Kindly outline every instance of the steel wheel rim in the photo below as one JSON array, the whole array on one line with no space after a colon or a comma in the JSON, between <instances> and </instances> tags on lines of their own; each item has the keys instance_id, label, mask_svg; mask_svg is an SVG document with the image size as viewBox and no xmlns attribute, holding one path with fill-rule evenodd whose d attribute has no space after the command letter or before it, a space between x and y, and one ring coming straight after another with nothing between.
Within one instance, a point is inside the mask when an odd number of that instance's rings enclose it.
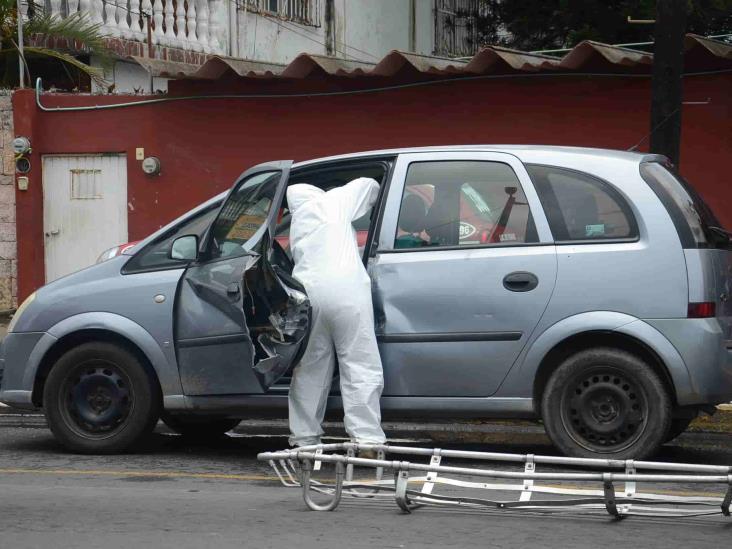
<instances>
[{"instance_id":1,"label":"steel wheel rim","mask_svg":"<svg viewBox=\"0 0 732 549\"><path fill-rule=\"evenodd\" d=\"M648 420L649 400L645 390L635 377L617 368L610 366L593 366L576 375L568 382L563 391L560 407L561 417L565 430L576 444L587 450L597 453L606 454L621 452L636 443L646 430Z\"/></svg>"},{"instance_id":2,"label":"steel wheel rim","mask_svg":"<svg viewBox=\"0 0 732 549\"><path fill-rule=\"evenodd\" d=\"M59 406L65 423L76 434L84 438L97 440L109 438L124 429L134 407L134 394L130 378L115 363L101 359L92 359L75 366L64 380L59 396Z\"/></svg>"}]
</instances>

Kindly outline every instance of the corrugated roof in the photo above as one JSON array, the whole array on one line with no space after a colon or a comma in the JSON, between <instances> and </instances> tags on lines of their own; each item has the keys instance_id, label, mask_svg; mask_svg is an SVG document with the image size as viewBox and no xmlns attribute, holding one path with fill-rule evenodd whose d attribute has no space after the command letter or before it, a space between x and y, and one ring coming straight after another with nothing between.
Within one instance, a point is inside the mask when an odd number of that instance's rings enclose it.
<instances>
[{"instance_id":1,"label":"corrugated roof","mask_svg":"<svg viewBox=\"0 0 732 549\"><path fill-rule=\"evenodd\" d=\"M170 61L138 56L129 56L127 60L133 61L138 64L146 70L153 76L160 77L178 79L186 78L191 76L202 67L201 66L187 63Z\"/></svg>"},{"instance_id":2,"label":"corrugated roof","mask_svg":"<svg viewBox=\"0 0 732 549\"><path fill-rule=\"evenodd\" d=\"M561 57L524 52L496 46L485 47L470 59L452 59L394 50L376 63L304 53L299 55L289 64L278 64L219 56L212 56L200 67L179 63L135 57L135 61L156 75L179 79L217 80L228 72L242 78L267 79L303 79L316 76L349 77L372 76L388 77L403 73L418 75L465 75L496 74L516 72L565 72L650 73L654 55L644 51L584 40ZM690 34L685 37L685 71L706 70L711 66L715 68L732 68L732 44Z\"/></svg>"}]
</instances>

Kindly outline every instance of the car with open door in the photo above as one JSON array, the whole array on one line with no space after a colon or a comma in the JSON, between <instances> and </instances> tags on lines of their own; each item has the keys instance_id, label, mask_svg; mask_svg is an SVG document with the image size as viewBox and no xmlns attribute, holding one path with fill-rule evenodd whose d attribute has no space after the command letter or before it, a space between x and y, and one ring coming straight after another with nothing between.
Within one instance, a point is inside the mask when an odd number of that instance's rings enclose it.
<instances>
[{"instance_id":1,"label":"car with open door","mask_svg":"<svg viewBox=\"0 0 732 549\"><path fill-rule=\"evenodd\" d=\"M459 146L367 152L302 162L268 162L245 171L226 195L215 197L118 255L42 287L28 297L15 314L0 353L0 401L24 408L43 408L53 433L69 449L81 452L115 452L130 449L151 431L159 417L179 433L202 436L226 432L242 418L265 413L286 416L289 375L307 345L311 310L304 287L292 277L286 186L306 182L326 190L360 177L373 177L381 186L378 203L353 225L372 284L375 327L386 378L381 403L384 417L490 418L503 417L541 419L552 441L564 454L641 459L681 432L696 415L732 398L732 246L730 237L692 187L679 176L663 157L631 152L540 146ZM329 407L340 407L338 384L334 382Z\"/></svg>"}]
</instances>

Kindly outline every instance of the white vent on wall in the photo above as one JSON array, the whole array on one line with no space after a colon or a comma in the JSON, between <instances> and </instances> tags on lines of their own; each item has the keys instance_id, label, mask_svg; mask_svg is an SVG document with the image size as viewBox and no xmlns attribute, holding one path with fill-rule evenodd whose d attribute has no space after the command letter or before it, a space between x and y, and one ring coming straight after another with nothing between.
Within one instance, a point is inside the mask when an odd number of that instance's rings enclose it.
<instances>
[{"instance_id":1,"label":"white vent on wall","mask_svg":"<svg viewBox=\"0 0 732 549\"><path fill-rule=\"evenodd\" d=\"M103 198L102 181L101 174L103 170L97 169L71 169L71 199L99 199Z\"/></svg>"}]
</instances>

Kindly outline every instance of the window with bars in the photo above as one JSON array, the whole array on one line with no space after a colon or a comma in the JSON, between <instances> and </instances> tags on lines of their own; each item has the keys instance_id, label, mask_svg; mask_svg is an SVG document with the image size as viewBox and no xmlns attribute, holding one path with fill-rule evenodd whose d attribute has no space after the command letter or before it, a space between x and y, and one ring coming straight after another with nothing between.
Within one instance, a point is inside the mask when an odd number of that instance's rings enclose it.
<instances>
[{"instance_id":1,"label":"window with bars","mask_svg":"<svg viewBox=\"0 0 732 549\"><path fill-rule=\"evenodd\" d=\"M245 4L245 9L261 14L295 22L305 25L319 27L320 25L320 0L244 0Z\"/></svg>"},{"instance_id":2,"label":"window with bars","mask_svg":"<svg viewBox=\"0 0 732 549\"><path fill-rule=\"evenodd\" d=\"M481 23L491 16L491 2L487 0L435 0L435 9L434 13L435 21L435 55L450 57L466 57L474 55L480 49L482 40Z\"/></svg>"}]
</instances>

